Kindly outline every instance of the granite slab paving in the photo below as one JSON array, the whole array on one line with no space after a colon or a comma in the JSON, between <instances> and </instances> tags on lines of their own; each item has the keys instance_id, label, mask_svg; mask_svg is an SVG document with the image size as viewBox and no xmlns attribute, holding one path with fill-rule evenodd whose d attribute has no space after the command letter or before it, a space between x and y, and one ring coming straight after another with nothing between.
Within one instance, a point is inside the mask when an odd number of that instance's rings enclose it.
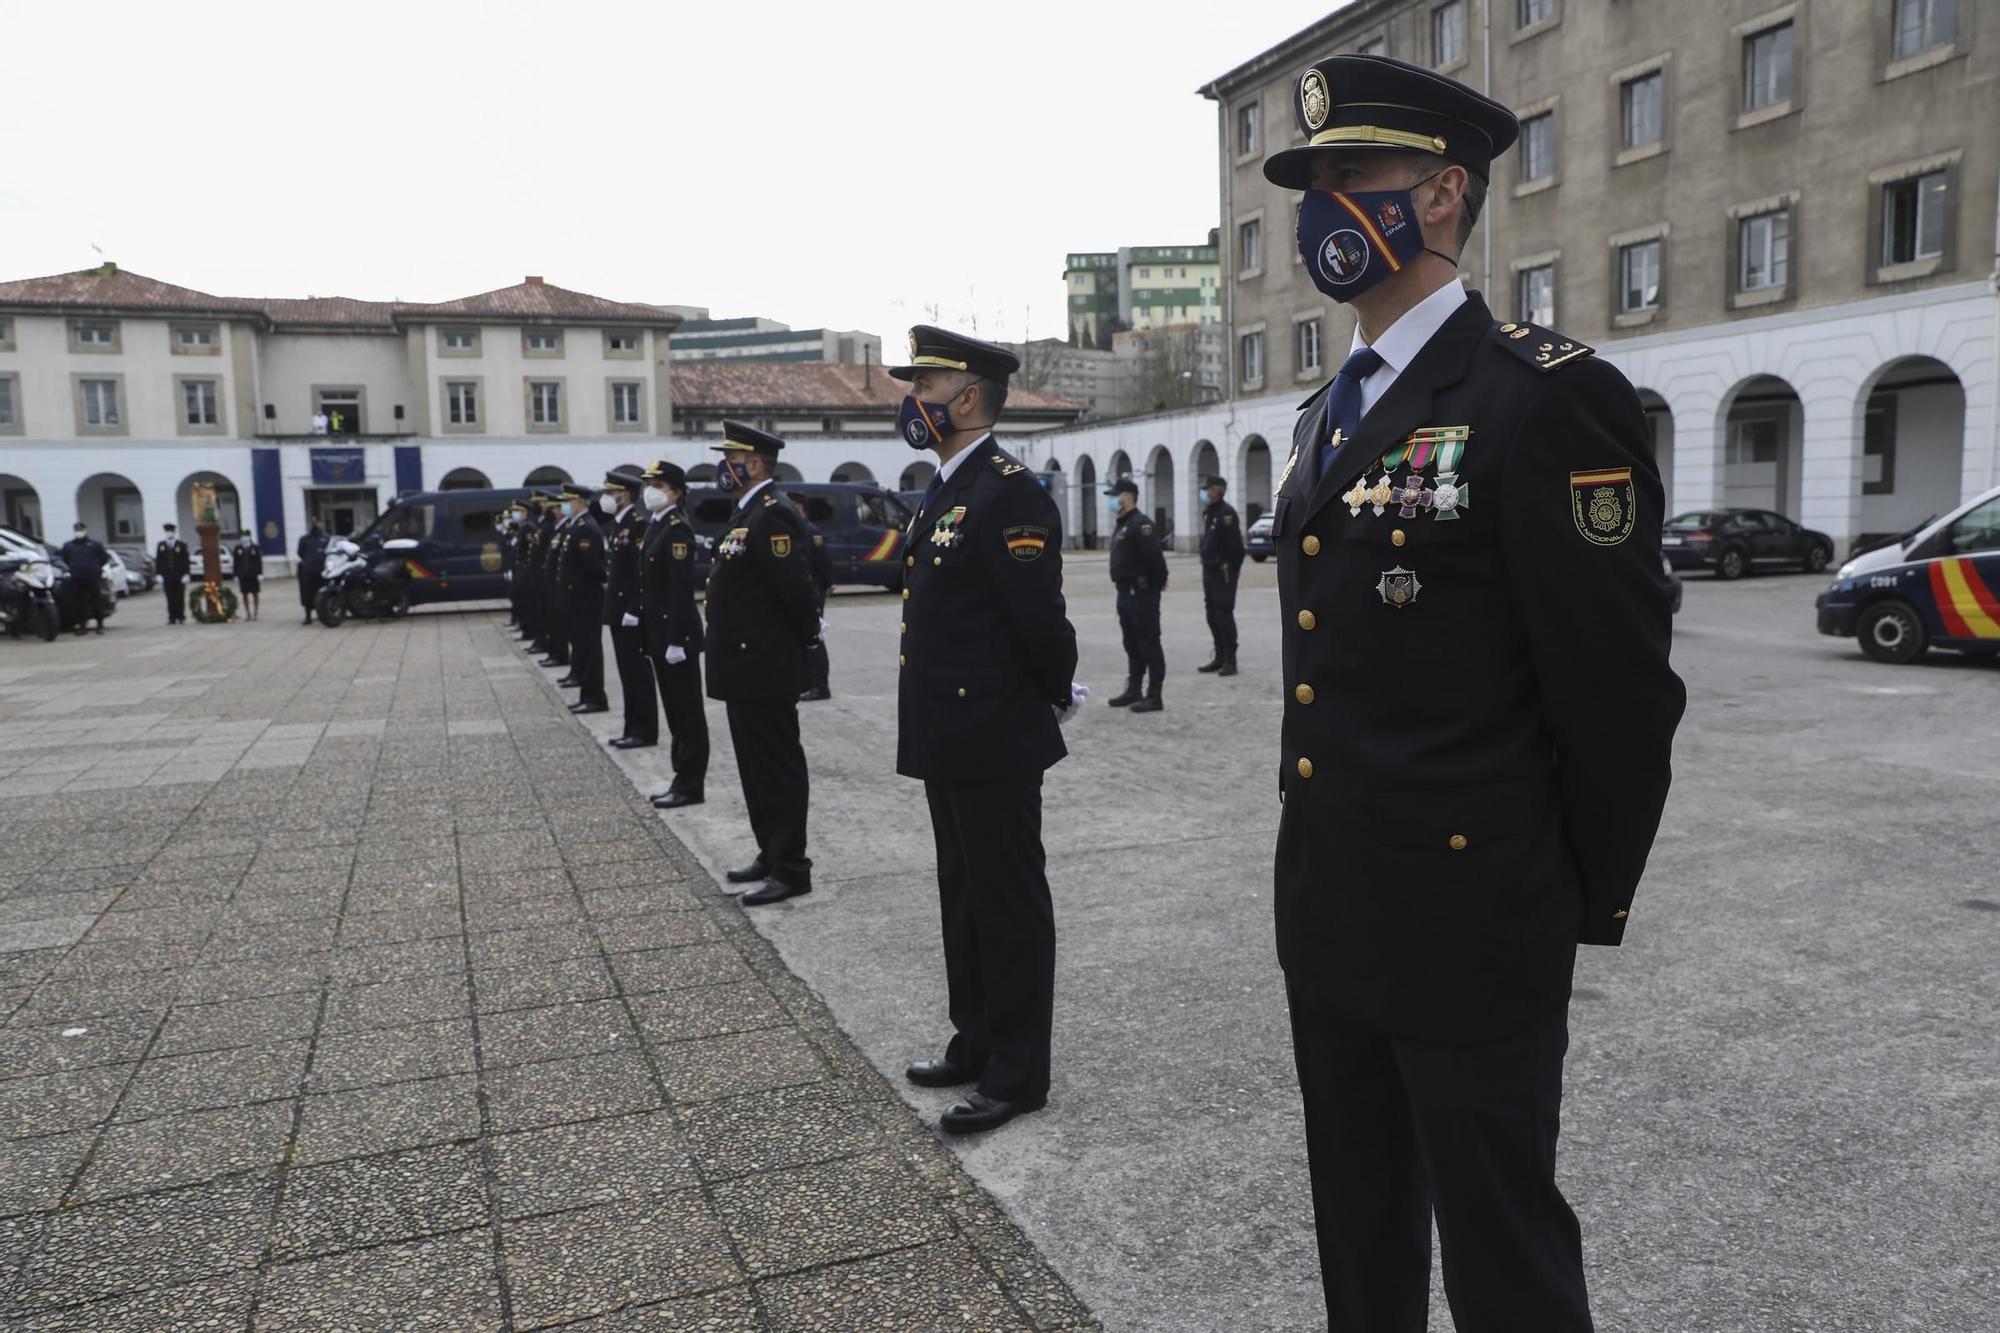
<instances>
[{"instance_id":1,"label":"granite slab paving","mask_svg":"<svg viewBox=\"0 0 2000 1333\"><path fill-rule=\"evenodd\" d=\"M267 620L225 627L157 625L158 599L128 600L102 638L0 643L0 1185L0 1326L30 1329L1097 1329L1098 1321L849 1040L513 645L490 608L450 609L332 631L291 622L278 584Z\"/></svg>"}]
</instances>

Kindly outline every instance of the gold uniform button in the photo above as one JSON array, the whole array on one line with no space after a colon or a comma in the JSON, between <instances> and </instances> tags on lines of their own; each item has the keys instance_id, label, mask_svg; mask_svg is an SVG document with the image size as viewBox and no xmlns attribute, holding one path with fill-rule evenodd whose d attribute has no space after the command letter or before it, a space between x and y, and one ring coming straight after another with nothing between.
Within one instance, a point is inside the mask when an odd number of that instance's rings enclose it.
<instances>
[{"instance_id":1,"label":"gold uniform button","mask_svg":"<svg viewBox=\"0 0 2000 1333\"><path fill-rule=\"evenodd\" d=\"M1315 628L1317 621L1313 612L1309 610L1300 610L1297 615L1297 624L1301 630L1309 631Z\"/></svg>"},{"instance_id":2,"label":"gold uniform button","mask_svg":"<svg viewBox=\"0 0 2000 1333\"><path fill-rule=\"evenodd\" d=\"M1314 768L1310 759L1302 757L1297 762L1297 770L1301 778L1309 779L1313 776Z\"/></svg>"},{"instance_id":3,"label":"gold uniform button","mask_svg":"<svg viewBox=\"0 0 2000 1333\"><path fill-rule=\"evenodd\" d=\"M906 565L913 566L916 562L914 555L906 555ZM905 594L907 597L907 589Z\"/></svg>"},{"instance_id":4,"label":"gold uniform button","mask_svg":"<svg viewBox=\"0 0 2000 1333\"><path fill-rule=\"evenodd\" d=\"M1311 686L1303 683L1295 687L1294 696L1300 704L1309 705L1315 700L1315 693Z\"/></svg>"},{"instance_id":5,"label":"gold uniform button","mask_svg":"<svg viewBox=\"0 0 2000 1333\"><path fill-rule=\"evenodd\" d=\"M1452 851L1464 851L1468 845L1468 839L1463 834L1454 834L1449 839L1448 844Z\"/></svg>"},{"instance_id":6,"label":"gold uniform button","mask_svg":"<svg viewBox=\"0 0 2000 1333\"><path fill-rule=\"evenodd\" d=\"M739 642L739 650L747 651L747 642Z\"/></svg>"},{"instance_id":7,"label":"gold uniform button","mask_svg":"<svg viewBox=\"0 0 2000 1333\"><path fill-rule=\"evenodd\" d=\"M907 657L903 655L899 655L899 666L907 666Z\"/></svg>"},{"instance_id":8,"label":"gold uniform button","mask_svg":"<svg viewBox=\"0 0 2000 1333\"><path fill-rule=\"evenodd\" d=\"M957 696L960 698L965 698L967 693L966 688L960 687L957 691Z\"/></svg>"},{"instance_id":9,"label":"gold uniform button","mask_svg":"<svg viewBox=\"0 0 2000 1333\"><path fill-rule=\"evenodd\" d=\"M903 634L907 634L907 623L903 622L899 624L899 631Z\"/></svg>"},{"instance_id":10,"label":"gold uniform button","mask_svg":"<svg viewBox=\"0 0 2000 1333\"><path fill-rule=\"evenodd\" d=\"M941 566L942 562L942 558L940 557L934 556L933 561L933 566Z\"/></svg>"},{"instance_id":11,"label":"gold uniform button","mask_svg":"<svg viewBox=\"0 0 2000 1333\"><path fill-rule=\"evenodd\" d=\"M1301 541L1301 549L1306 556L1314 556L1318 554L1320 549L1320 542L1316 535L1307 534Z\"/></svg>"},{"instance_id":12,"label":"gold uniform button","mask_svg":"<svg viewBox=\"0 0 2000 1333\"><path fill-rule=\"evenodd\" d=\"M1401 529L1396 529L1391 531L1391 540L1393 545L1397 547L1403 547L1406 541L1406 533Z\"/></svg>"},{"instance_id":13,"label":"gold uniform button","mask_svg":"<svg viewBox=\"0 0 2000 1333\"><path fill-rule=\"evenodd\" d=\"M902 599L906 601L910 598L910 590L906 587L902 589Z\"/></svg>"},{"instance_id":14,"label":"gold uniform button","mask_svg":"<svg viewBox=\"0 0 2000 1333\"><path fill-rule=\"evenodd\" d=\"M1612 919L1617 920L1621 920L1627 918L1628 914L1626 910L1622 909L1613 913Z\"/></svg>"}]
</instances>

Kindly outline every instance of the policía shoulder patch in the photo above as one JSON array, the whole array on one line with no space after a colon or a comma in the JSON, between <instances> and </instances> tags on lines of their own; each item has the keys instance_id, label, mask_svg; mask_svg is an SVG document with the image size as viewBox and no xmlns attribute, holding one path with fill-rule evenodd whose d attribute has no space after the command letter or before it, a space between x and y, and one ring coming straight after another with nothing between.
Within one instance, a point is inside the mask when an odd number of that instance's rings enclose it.
<instances>
[{"instance_id":1,"label":"polic\u00eda shoulder patch","mask_svg":"<svg viewBox=\"0 0 2000 1333\"><path fill-rule=\"evenodd\" d=\"M1631 536L1636 520L1635 494L1630 468L1618 468L1570 473L1571 507L1576 530L1587 541L1598 546L1616 546Z\"/></svg>"},{"instance_id":2,"label":"polic\u00eda shoulder patch","mask_svg":"<svg viewBox=\"0 0 2000 1333\"><path fill-rule=\"evenodd\" d=\"M672 542L671 547L671 558L678 561L688 559L690 552L689 542Z\"/></svg>"},{"instance_id":3,"label":"polic\u00eda shoulder patch","mask_svg":"<svg viewBox=\"0 0 2000 1333\"><path fill-rule=\"evenodd\" d=\"M770 548L773 556L777 558L788 557L792 549L792 539L790 534L773 534L770 539Z\"/></svg>"},{"instance_id":4,"label":"polic\u00eda shoulder patch","mask_svg":"<svg viewBox=\"0 0 2000 1333\"><path fill-rule=\"evenodd\" d=\"M1014 559L1025 562L1038 559L1046 547L1049 537L1049 529L1033 525L1018 525L1004 529L1003 536L1008 552Z\"/></svg>"}]
</instances>

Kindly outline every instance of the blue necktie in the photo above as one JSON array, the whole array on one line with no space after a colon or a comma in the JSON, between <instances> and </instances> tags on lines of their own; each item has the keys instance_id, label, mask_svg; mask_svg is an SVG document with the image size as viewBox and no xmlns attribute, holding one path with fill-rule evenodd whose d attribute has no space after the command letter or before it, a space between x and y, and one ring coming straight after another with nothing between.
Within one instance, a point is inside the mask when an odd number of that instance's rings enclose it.
<instances>
[{"instance_id":1,"label":"blue necktie","mask_svg":"<svg viewBox=\"0 0 2000 1333\"><path fill-rule=\"evenodd\" d=\"M1324 478L1331 466L1334 452L1331 431L1337 429L1343 441L1351 439L1357 431L1361 415L1362 395L1361 381L1383 366L1385 360L1370 347L1364 346L1352 352L1335 376L1328 397L1329 435L1319 446L1317 478Z\"/></svg>"}]
</instances>

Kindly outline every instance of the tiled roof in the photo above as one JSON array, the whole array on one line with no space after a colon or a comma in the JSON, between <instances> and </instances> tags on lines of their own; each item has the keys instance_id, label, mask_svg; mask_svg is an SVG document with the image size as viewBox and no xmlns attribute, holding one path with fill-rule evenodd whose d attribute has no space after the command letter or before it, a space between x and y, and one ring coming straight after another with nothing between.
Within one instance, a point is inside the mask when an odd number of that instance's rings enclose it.
<instances>
[{"instance_id":1,"label":"tiled roof","mask_svg":"<svg viewBox=\"0 0 2000 1333\"><path fill-rule=\"evenodd\" d=\"M848 411L873 408L893 414L909 386L889 376L882 366L719 359L672 363L672 395L677 414L762 409ZM1006 411L1082 412L1082 405L1019 387L1010 390Z\"/></svg>"},{"instance_id":2,"label":"tiled roof","mask_svg":"<svg viewBox=\"0 0 2000 1333\"><path fill-rule=\"evenodd\" d=\"M221 297L181 287L106 265L76 272L0 283L0 305L107 309L261 316L274 325L307 325L394 329L401 321L437 318L548 319L635 322L656 326L678 324L678 317L653 306L613 301L547 284L537 276L511 287L440 303L378 302L342 297L316 297L300 299Z\"/></svg>"}]
</instances>

